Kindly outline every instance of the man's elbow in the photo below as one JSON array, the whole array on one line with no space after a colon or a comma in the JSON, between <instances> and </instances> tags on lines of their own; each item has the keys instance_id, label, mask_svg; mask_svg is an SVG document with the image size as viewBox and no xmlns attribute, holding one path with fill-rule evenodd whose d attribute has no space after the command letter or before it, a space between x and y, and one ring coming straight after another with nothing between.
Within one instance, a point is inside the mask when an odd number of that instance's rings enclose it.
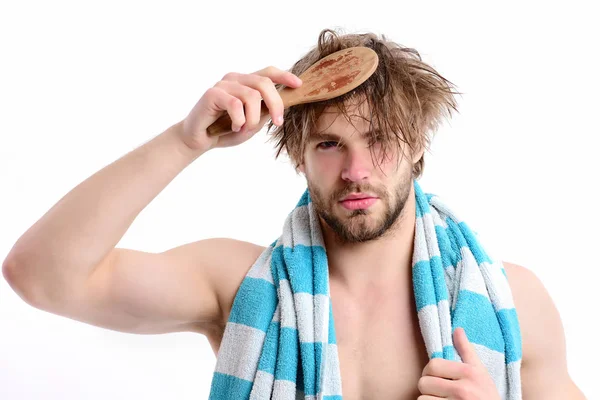
<instances>
[{"instance_id":1,"label":"man's elbow","mask_svg":"<svg viewBox=\"0 0 600 400\"><path fill-rule=\"evenodd\" d=\"M2 267L2 271L3 277L15 293L16 293L23 299L29 303L29 299L30 295L29 291L25 290L24 280L19 272L20 272L18 268L19 264L16 259L12 254L9 254L3 262Z\"/></svg>"},{"instance_id":2,"label":"man's elbow","mask_svg":"<svg viewBox=\"0 0 600 400\"><path fill-rule=\"evenodd\" d=\"M15 255L17 253L13 251L4 259L2 266L2 276L11 288L23 301L32 306L39 309L44 309L48 301L51 296L48 296L48 290L41 285L38 280L34 279L28 271L31 269L27 267L26 262L21 258Z\"/></svg>"}]
</instances>

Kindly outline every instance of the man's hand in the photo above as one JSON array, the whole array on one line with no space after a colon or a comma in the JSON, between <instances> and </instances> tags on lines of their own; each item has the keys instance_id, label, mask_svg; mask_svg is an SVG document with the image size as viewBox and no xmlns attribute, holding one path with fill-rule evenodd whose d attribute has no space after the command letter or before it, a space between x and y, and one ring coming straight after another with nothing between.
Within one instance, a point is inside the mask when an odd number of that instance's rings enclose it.
<instances>
[{"instance_id":1,"label":"man's hand","mask_svg":"<svg viewBox=\"0 0 600 400\"><path fill-rule=\"evenodd\" d=\"M498 391L484 364L480 360L473 345L469 342L463 328L457 328L453 334L454 344L463 362L452 361L439 358L432 359L425 367L418 382L418 388L422 395L416 400L434 400L441 399L464 400L501 400Z\"/></svg>"},{"instance_id":2,"label":"man's hand","mask_svg":"<svg viewBox=\"0 0 600 400\"><path fill-rule=\"evenodd\" d=\"M182 138L185 144L192 149L206 151L212 148L233 146L243 143L261 129L270 115L275 125L280 126L283 122L283 102L275 85L280 84L294 88L301 86L302 82L298 77L290 72L284 71L274 67L268 67L251 74L228 73L211 88L206 91L183 121ZM232 122L232 133L223 136L211 137L207 135L206 129L221 116L224 112L228 113ZM270 114L261 118L261 104L263 100Z\"/></svg>"}]
</instances>

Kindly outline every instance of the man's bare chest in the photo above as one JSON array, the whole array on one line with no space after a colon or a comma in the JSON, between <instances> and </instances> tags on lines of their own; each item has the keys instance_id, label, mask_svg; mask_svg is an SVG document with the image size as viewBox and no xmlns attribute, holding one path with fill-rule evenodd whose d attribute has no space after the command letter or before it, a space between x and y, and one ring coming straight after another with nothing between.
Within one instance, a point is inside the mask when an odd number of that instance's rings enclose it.
<instances>
[{"instance_id":1,"label":"man's bare chest","mask_svg":"<svg viewBox=\"0 0 600 400\"><path fill-rule=\"evenodd\" d=\"M412 312L410 301L384 302L375 307L371 307L346 301L342 298L332 299L343 393L345 400L389 399L400 400L407 399L414 400L420 395L417 385L423 369L429 360L420 332L416 312Z\"/></svg>"}]
</instances>

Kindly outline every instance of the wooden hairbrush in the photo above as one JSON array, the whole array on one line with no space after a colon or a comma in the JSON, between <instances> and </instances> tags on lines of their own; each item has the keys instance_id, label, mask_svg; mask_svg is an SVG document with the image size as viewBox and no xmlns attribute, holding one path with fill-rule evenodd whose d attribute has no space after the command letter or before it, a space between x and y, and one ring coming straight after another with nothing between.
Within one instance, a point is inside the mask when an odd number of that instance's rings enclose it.
<instances>
[{"instance_id":1,"label":"wooden hairbrush","mask_svg":"<svg viewBox=\"0 0 600 400\"><path fill-rule=\"evenodd\" d=\"M301 104L326 100L340 96L356 88L370 77L376 69L378 64L378 56L372 49L365 47L352 47L331 54L319 60L298 77L304 82L297 88L284 87L279 92L283 102L284 109ZM217 136L232 133L232 121L226 112L207 128L208 136ZM266 105L262 100L261 105L261 119L270 113Z\"/></svg>"}]
</instances>

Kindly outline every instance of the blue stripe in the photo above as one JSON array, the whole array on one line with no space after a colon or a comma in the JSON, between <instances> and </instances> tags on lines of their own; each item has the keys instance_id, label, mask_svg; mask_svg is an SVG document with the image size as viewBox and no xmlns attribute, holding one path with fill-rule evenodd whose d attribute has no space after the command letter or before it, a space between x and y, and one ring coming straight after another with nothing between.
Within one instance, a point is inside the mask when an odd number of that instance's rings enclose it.
<instances>
[{"instance_id":1,"label":"blue stripe","mask_svg":"<svg viewBox=\"0 0 600 400\"><path fill-rule=\"evenodd\" d=\"M317 395L317 389L318 380L320 377L320 368L322 357L322 352L323 350L322 343L318 342L310 342L306 343L301 343L301 349L300 347L302 362L302 373L304 380L303 390L306 395ZM318 372L316 366L319 365Z\"/></svg>"},{"instance_id":2,"label":"blue stripe","mask_svg":"<svg viewBox=\"0 0 600 400\"><path fill-rule=\"evenodd\" d=\"M454 222L450 217L446 218L446 224L449 226L445 229L445 233L450 243L452 251L451 256L453 264L455 268L462 259L462 256L455 231L450 227L451 223L454 227L455 226Z\"/></svg>"},{"instance_id":3,"label":"blue stripe","mask_svg":"<svg viewBox=\"0 0 600 400\"><path fill-rule=\"evenodd\" d=\"M328 295L328 267L325 249L321 246L312 246L296 245L293 249L283 246L279 246L274 249L272 259L272 268L274 279L277 281L281 279L289 279L293 293L303 293Z\"/></svg>"},{"instance_id":4,"label":"blue stripe","mask_svg":"<svg viewBox=\"0 0 600 400\"><path fill-rule=\"evenodd\" d=\"M446 218L446 222L448 226L447 233L450 239L453 249L457 248L457 253L458 257L457 262L462 259L460 248L466 247L473 255L478 265L484 262L491 263L491 260L481 245L473 232L466 223L462 222L457 224L452 218Z\"/></svg>"},{"instance_id":5,"label":"blue stripe","mask_svg":"<svg viewBox=\"0 0 600 400\"><path fill-rule=\"evenodd\" d=\"M503 353L505 352L505 345L499 322L498 321L499 317L493 307L489 299L482 295L468 290L460 290L459 292L452 322L452 330L457 327L462 327L464 328L470 342L476 343L487 347L490 349Z\"/></svg>"},{"instance_id":6,"label":"blue stripe","mask_svg":"<svg viewBox=\"0 0 600 400\"><path fill-rule=\"evenodd\" d=\"M284 327L280 329L279 344L275 374L275 380L286 380L295 382L297 374L298 360L299 339L297 330L293 328Z\"/></svg>"},{"instance_id":7,"label":"blue stripe","mask_svg":"<svg viewBox=\"0 0 600 400\"><path fill-rule=\"evenodd\" d=\"M435 227L436 235L442 260L442 264L445 269L450 266L456 265L456 254L453 249L452 244L448 236L444 227L437 225Z\"/></svg>"},{"instance_id":8,"label":"blue stripe","mask_svg":"<svg viewBox=\"0 0 600 400\"><path fill-rule=\"evenodd\" d=\"M415 198L416 202L415 207L416 205L416 218L422 217L425 213L430 213L430 208L429 204L420 187L416 181L414 181Z\"/></svg>"},{"instance_id":9,"label":"blue stripe","mask_svg":"<svg viewBox=\"0 0 600 400\"><path fill-rule=\"evenodd\" d=\"M430 264L432 273L434 289L437 300L437 303L442 300L449 300L449 295L445 278L445 271L442 265L441 257L435 256L430 259Z\"/></svg>"},{"instance_id":10,"label":"blue stripe","mask_svg":"<svg viewBox=\"0 0 600 400\"><path fill-rule=\"evenodd\" d=\"M430 357L430 359L437 358L444 358L443 355L443 353L441 352L436 351L435 353L434 351Z\"/></svg>"},{"instance_id":11,"label":"blue stripe","mask_svg":"<svg viewBox=\"0 0 600 400\"><path fill-rule=\"evenodd\" d=\"M443 346L443 353L444 359L448 360L452 360L454 361L458 360L456 349L455 350L454 346L448 345L450 346Z\"/></svg>"},{"instance_id":12,"label":"blue stripe","mask_svg":"<svg viewBox=\"0 0 600 400\"><path fill-rule=\"evenodd\" d=\"M209 396L209 399L245 399L249 397L252 386L252 382L233 376L217 372L214 372L211 389Z\"/></svg>"},{"instance_id":13,"label":"blue stripe","mask_svg":"<svg viewBox=\"0 0 600 400\"><path fill-rule=\"evenodd\" d=\"M504 339L506 344L506 363L516 361L522 359L522 340L520 328L518 320L518 316L515 308L509 309L502 309L498 311L498 317L499 323L505 335Z\"/></svg>"},{"instance_id":14,"label":"blue stripe","mask_svg":"<svg viewBox=\"0 0 600 400\"><path fill-rule=\"evenodd\" d=\"M246 325L266 332L272 319L277 303L277 293L274 285L264 279L245 276L235 297L228 321Z\"/></svg>"},{"instance_id":15,"label":"blue stripe","mask_svg":"<svg viewBox=\"0 0 600 400\"><path fill-rule=\"evenodd\" d=\"M418 261L413 268L413 289L414 289L417 312L427 305L435 305L442 300L448 300L448 293L445 281L441 258L437 255L428 260ZM431 290L431 284L433 281L434 290Z\"/></svg>"},{"instance_id":16,"label":"blue stripe","mask_svg":"<svg viewBox=\"0 0 600 400\"><path fill-rule=\"evenodd\" d=\"M275 367L277 358L277 354L279 341L279 334L280 324L277 322L271 322L266 335L265 340L262 351L259 361L258 369L265 372L275 375Z\"/></svg>"},{"instance_id":17,"label":"blue stripe","mask_svg":"<svg viewBox=\"0 0 600 400\"><path fill-rule=\"evenodd\" d=\"M312 201L310 197L309 191L307 188L302 195L296 206L296 208L308 205L311 201Z\"/></svg>"},{"instance_id":18,"label":"blue stripe","mask_svg":"<svg viewBox=\"0 0 600 400\"><path fill-rule=\"evenodd\" d=\"M280 280L287 280L289 279L285 265L285 261L283 253L283 246L279 245L273 249L271 256L271 270L274 282L277 288L279 288Z\"/></svg>"},{"instance_id":19,"label":"blue stripe","mask_svg":"<svg viewBox=\"0 0 600 400\"><path fill-rule=\"evenodd\" d=\"M331 300L330 302L329 300L329 320L330 322L328 328L328 343L331 344L337 344L335 326Z\"/></svg>"},{"instance_id":20,"label":"blue stripe","mask_svg":"<svg viewBox=\"0 0 600 400\"><path fill-rule=\"evenodd\" d=\"M479 243L477 239L472 231L466 223L462 222L458 225L461 230L464 236L468 246L473 254L479 266L484 262L491 263L490 259L483 248Z\"/></svg>"}]
</instances>

